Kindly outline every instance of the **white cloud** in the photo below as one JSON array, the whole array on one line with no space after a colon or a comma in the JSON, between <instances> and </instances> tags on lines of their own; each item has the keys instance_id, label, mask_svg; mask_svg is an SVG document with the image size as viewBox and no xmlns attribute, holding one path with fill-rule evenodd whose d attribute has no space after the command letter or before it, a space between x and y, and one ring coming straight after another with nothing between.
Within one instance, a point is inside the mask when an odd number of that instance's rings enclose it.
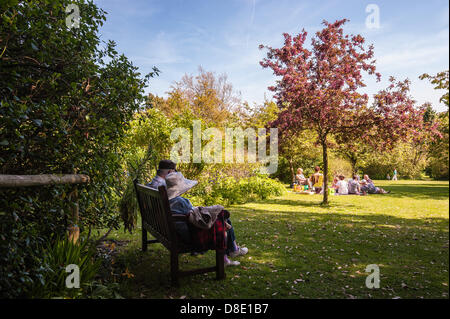
<instances>
[{"instance_id":1,"label":"white cloud","mask_svg":"<svg viewBox=\"0 0 450 319\"><path fill-rule=\"evenodd\" d=\"M422 47L414 46L407 48L395 49L390 53L383 55L377 59L379 69L381 70L394 72L394 71L411 68L425 68L429 65L441 61L443 57L448 57L449 51L448 45L438 45L427 47Z\"/></svg>"}]
</instances>

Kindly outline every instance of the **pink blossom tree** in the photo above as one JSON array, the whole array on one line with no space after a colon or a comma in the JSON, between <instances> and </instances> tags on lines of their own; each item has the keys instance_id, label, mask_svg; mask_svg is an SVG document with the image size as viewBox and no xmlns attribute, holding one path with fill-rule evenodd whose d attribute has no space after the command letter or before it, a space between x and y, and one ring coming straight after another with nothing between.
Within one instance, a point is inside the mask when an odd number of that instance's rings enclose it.
<instances>
[{"instance_id":1,"label":"pink blossom tree","mask_svg":"<svg viewBox=\"0 0 450 319\"><path fill-rule=\"evenodd\" d=\"M357 140L369 143L378 149L383 150L393 147L395 142L422 128L423 109L415 107L415 102L409 95L409 81L398 82L391 77L389 87L375 95L373 106L368 106L368 95L360 93L358 89L364 88L363 73L373 76L379 81L381 76L376 72L373 45L366 47L364 38L360 35L344 35L342 26L349 20L343 19L333 23L323 22L325 28L317 32L311 43L311 49L306 48L307 31L303 30L295 38L285 32L284 37L284 46L277 48L260 45L260 49L267 48L267 57L260 62L264 68L271 68L276 76L281 77L275 85L268 88L275 92L274 96L280 109L277 119L269 124L279 127L281 139L288 138L296 132L307 129L313 130L318 134L317 143L321 145L323 152L324 190L323 195L323 204L328 204L328 151L330 135L341 143Z\"/></svg>"}]
</instances>

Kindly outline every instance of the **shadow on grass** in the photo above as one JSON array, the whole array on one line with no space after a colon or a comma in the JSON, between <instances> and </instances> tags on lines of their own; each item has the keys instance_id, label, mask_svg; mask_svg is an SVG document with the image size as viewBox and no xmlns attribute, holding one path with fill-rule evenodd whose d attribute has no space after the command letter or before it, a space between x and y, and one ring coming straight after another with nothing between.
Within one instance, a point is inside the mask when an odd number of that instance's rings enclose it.
<instances>
[{"instance_id":1,"label":"shadow on grass","mask_svg":"<svg viewBox=\"0 0 450 319\"><path fill-rule=\"evenodd\" d=\"M262 204L282 206L303 207L325 209L341 208L360 207L353 204L337 202L330 201L330 203L326 205L322 205L322 197L318 198L318 197L314 198L315 202L309 197L305 197L309 195L298 195L301 196L305 196L304 198L300 197L294 200L292 199L279 199L281 198L261 200L256 203ZM233 207L240 208L246 208L245 204L241 205L233 205ZM318 196L316 195L310 195L313 196Z\"/></svg>"},{"instance_id":2,"label":"shadow on grass","mask_svg":"<svg viewBox=\"0 0 450 319\"><path fill-rule=\"evenodd\" d=\"M399 296L406 298L429 297L441 297L449 291L442 283L448 282L448 218L432 218L412 219L380 214L359 214L355 215L336 213L331 214L281 211L276 221L263 210L254 210L260 218L233 221L239 243L245 243L250 250L249 256L240 257L242 266L227 268L227 280L220 282L214 281L214 274L189 277L181 279L181 288L170 288L169 253L160 245L151 245L148 252L142 253L136 249L122 256L122 262L136 276L123 284L124 296L132 298L177 298L181 296L193 298L271 298L275 292L277 298L292 298L300 296L308 298L351 298L348 296L384 298ZM184 255L180 258L180 267L185 270L214 264L214 252L195 257ZM370 264L380 265L382 288L378 290L370 290L365 287L365 267ZM302 281L302 289L292 288L292 282L300 277ZM236 208L233 212L237 218L247 214Z\"/></svg>"}]
</instances>

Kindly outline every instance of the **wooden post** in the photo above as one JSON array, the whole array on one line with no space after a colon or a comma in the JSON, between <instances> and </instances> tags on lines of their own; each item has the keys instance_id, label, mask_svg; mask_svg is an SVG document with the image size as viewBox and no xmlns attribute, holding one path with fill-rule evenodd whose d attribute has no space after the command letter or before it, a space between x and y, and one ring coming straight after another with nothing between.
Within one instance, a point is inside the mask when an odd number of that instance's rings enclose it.
<instances>
[{"instance_id":1,"label":"wooden post","mask_svg":"<svg viewBox=\"0 0 450 319\"><path fill-rule=\"evenodd\" d=\"M78 191L77 186L75 186L73 192L69 195L69 199L72 203L72 223L68 228L68 239L74 243L78 242L80 230L78 226L79 216L78 195Z\"/></svg>"},{"instance_id":2,"label":"wooden post","mask_svg":"<svg viewBox=\"0 0 450 319\"><path fill-rule=\"evenodd\" d=\"M147 237L147 231L142 224L142 251L145 252L147 251L148 240Z\"/></svg>"},{"instance_id":3,"label":"wooden post","mask_svg":"<svg viewBox=\"0 0 450 319\"><path fill-rule=\"evenodd\" d=\"M225 251L223 250L216 250L216 278L217 280L221 280L225 278L224 261Z\"/></svg>"}]
</instances>

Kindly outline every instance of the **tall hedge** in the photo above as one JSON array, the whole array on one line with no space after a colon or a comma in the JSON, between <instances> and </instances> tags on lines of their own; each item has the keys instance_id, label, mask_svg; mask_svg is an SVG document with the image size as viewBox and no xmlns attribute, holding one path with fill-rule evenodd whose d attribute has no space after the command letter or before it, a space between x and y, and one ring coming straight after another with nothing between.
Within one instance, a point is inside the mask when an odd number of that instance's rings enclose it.
<instances>
[{"instance_id":1,"label":"tall hedge","mask_svg":"<svg viewBox=\"0 0 450 319\"><path fill-rule=\"evenodd\" d=\"M103 42L99 36L99 29L105 20L105 13L91 1L48 0L34 1L6 1L0 2L0 174L81 173L91 176L91 184L79 188L80 217L82 230L88 225L101 226L118 224L117 201L114 186L120 173L120 152L118 145L134 113L144 101L143 90L149 78L158 71L141 77L137 69L127 58L116 51L114 41ZM64 233L70 204L67 196L72 189L66 186L0 189L0 297L28 296L30 285L36 285L41 281L45 266L40 263L40 249L53 235ZM65 11L70 3L78 5L80 16L80 26L69 28L65 21L72 14Z\"/></svg>"}]
</instances>

